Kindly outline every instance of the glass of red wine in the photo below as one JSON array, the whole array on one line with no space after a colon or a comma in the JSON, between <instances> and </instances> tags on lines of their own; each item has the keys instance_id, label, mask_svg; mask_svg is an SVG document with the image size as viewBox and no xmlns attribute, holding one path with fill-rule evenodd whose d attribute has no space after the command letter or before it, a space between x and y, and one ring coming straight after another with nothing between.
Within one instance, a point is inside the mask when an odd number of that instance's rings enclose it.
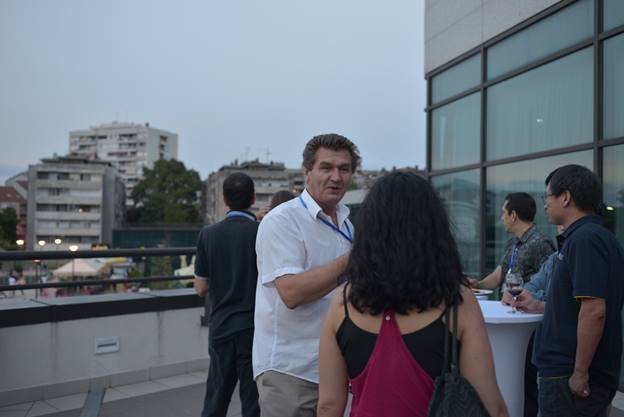
<instances>
[{"instance_id":1,"label":"glass of red wine","mask_svg":"<svg viewBox=\"0 0 624 417\"><path fill-rule=\"evenodd\" d=\"M523 286L523 280L520 274L508 272L505 281L506 289L512 296L512 300L515 302L518 295L522 292ZM512 303L512 308L510 312L515 314L517 311Z\"/></svg>"}]
</instances>

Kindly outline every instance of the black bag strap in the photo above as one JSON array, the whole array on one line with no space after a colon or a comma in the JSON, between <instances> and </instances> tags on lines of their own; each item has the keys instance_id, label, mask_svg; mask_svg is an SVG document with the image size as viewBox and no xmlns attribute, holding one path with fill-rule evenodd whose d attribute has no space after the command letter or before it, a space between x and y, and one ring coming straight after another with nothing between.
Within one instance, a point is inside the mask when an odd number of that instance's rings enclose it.
<instances>
[{"instance_id":1,"label":"black bag strap","mask_svg":"<svg viewBox=\"0 0 624 417\"><path fill-rule=\"evenodd\" d=\"M450 308L447 307L444 313L445 324L444 345L444 360L443 364L442 373L450 371L449 354L450 347L449 343L450 343L449 337L450 329Z\"/></svg>"},{"instance_id":2,"label":"black bag strap","mask_svg":"<svg viewBox=\"0 0 624 417\"><path fill-rule=\"evenodd\" d=\"M452 345L452 354L451 371L458 373L458 306L454 305L452 308L453 312L453 320Z\"/></svg>"}]
</instances>

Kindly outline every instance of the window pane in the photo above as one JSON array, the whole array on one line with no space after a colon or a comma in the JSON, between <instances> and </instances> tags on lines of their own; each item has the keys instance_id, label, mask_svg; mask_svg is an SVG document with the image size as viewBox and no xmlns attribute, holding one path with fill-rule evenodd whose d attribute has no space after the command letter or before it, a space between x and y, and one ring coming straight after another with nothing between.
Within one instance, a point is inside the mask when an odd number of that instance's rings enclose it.
<instances>
[{"instance_id":1,"label":"window pane","mask_svg":"<svg viewBox=\"0 0 624 417\"><path fill-rule=\"evenodd\" d=\"M479 162L480 156L480 93L476 93L434 110L432 114L432 169L441 169Z\"/></svg>"},{"instance_id":2,"label":"window pane","mask_svg":"<svg viewBox=\"0 0 624 417\"><path fill-rule=\"evenodd\" d=\"M504 251L506 243L512 236L507 234L500 219L502 205L507 194L514 192L526 192L532 195L536 202L537 210L535 222L540 230L547 236L554 238L556 234L556 228L548 223L543 207L542 197L545 191L544 182L549 173L558 167L569 164L578 164L593 169L593 151L582 151L573 153L491 167L487 169L486 223L485 227L486 235L486 274L491 272L499 263Z\"/></svg>"},{"instance_id":3,"label":"window pane","mask_svg":"<svg viewBox=\"0 0 624 417\"><path fill-rule=\"evenodd\" d=\"M470 88L480 84L481 64L481 54L476 55L464 61L433 77L432 82L432 104L443 100Z\"/></svg>"},{"instance_id":4,"label":"window pane","mask_svg":"<svg viewBox=\"0 0 624 417\"><path fill-rule=\"evenodd\" d=\"M621 244L624 245L624 163L624 145L609 147L603 148L603 199L607 209L605 215L605 223L616 235ZM624 384L624 366L620 374L620 385ZM624 365L624 351L621 358Z\"/></svg>"},{"instance_id":5,"label":"window pane","mask_svg":"<svg viewBox=\"0 0 624 417\"><path fill-rule=\"evenodd\" d=\"M593 51L590 47L493 86L487 90L487 158L492 160L590 142L593 138Z\"/></svg>"},{"instance_id":6,"label":"window pane","mask_svg":"<svg viewBox=\"0 0 624 417\"><path fill-rule=\"evenodd\" d=\"M620 0L604 0L604 30L606 31L611 29L617 26L624 24L624 1Z\"/></svg>"},{"instance_id":7,"label":"window pane","mask_svg":"<svg viewBox=\"0 0 624 417\"><path fill-rule=\"evenodd\" d=\"M624 136L624 34L604 41L604 98L603 100L604 110L603 135L605 139Z\"/></svg>"},{"instance_id":8,"label":"window pane","mask_svg":"<svg viewBox=\"0 0 624 417\"><path fill-rule=\"evenodd\" d=\"M604 148L603 152L603 198L604 202L607 207L606 216L608 226L612 229L624 246L624 145Z\"/></svg>"},{"instance_id":9,"label":"window pane","mask_svg":"<svg viewBox=\"0 0 624 417\"><path fill-rule=\"evenodd\" d=\"M592 0L581 0L562 10L557 13L534 24L522 31L488 48L487 75L489 80L521 66L535 61L593 36L594 5Z\"/></svg>"},{"instance_id":10,"label":"window pane","mask_svg":"<svg viewBox=\"0 0 624 417\"><path fill-rule=\"evenodd\" d=\"M444 201L447 208L451 224L451 228L459 250L464 270L469 276L478 276L480 272L480 206L479 202L480 186L480 180L479 169L469 171L433 177L432 184L440 196Z\"/></svg>"}]
</instances>

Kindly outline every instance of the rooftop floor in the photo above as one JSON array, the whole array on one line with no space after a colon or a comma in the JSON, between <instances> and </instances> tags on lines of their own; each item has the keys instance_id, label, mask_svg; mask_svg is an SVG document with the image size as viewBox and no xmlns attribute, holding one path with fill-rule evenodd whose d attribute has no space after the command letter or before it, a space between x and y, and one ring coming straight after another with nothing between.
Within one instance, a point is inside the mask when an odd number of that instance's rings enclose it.
<instances>
[{"instance_id":1,"label":"rooftop floor","mask_svg":"<svg viewBox=\"0 0 624 417\"><path fill-rule=\"evenodd\" d=\"M152 381L108 388L100 409L99 417L134 417L139 416L162 417L170 417L199 416L201 412L205 390L206 371L180 375ZM87 394L87 393L42 401L19 404L0 408L0 417L33 417L37 416L56 417L79 417ZM613 406L609 417L624 417L624 393L618 392L613 402ZM241 417L240 403L238 399L238 388L233 395L227 417Z\"/></svg>"}]
</instances>

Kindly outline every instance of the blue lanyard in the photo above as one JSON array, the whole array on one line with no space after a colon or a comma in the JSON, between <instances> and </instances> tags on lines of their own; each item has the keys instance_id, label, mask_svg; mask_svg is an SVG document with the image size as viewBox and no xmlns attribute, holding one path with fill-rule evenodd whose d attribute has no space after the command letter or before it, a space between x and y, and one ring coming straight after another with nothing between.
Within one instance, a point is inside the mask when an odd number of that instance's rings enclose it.
<instances>
[{"instance_id":1,"label":"blue lanyard","mask_svg":"<svg viewBox=\"0 0 624 417\"><path fill-rule=\"evenodd\" d=\"M345 233L337 227L332 223L321 217L317 217L318 219L333 230L341 235L351 243L352 243L353 240L352 235L348 224L345 220L345 225L348 234ZM304 208L308 209L307 205L304 201L300 195L299 199Z\"/></svg>"},{"instance_id":2,"label":"blue lanyard","mask_svg":"<svg viewBox=\"0 0 624 417\"><path fill-rule=\"evenodd\" d=\"M256 218L252 215L248 213L240 211L231 211L227 213L226 218L239 217L241 217L246 218L255 222L256 220Z\"/></svg>"},{"instance_id":3,"label":"blue lanyard","mask_svg":"<svg viewBox=\"0 0 624 417\"><path fill-rule=\"evenodd\" d=\"M517 256L518 250L518 245L516 244L513 249L512 252L511 259L509 265L509 267L507 273L511 273L513 265L514 265Z\"/></svg>"}]
</instances>

